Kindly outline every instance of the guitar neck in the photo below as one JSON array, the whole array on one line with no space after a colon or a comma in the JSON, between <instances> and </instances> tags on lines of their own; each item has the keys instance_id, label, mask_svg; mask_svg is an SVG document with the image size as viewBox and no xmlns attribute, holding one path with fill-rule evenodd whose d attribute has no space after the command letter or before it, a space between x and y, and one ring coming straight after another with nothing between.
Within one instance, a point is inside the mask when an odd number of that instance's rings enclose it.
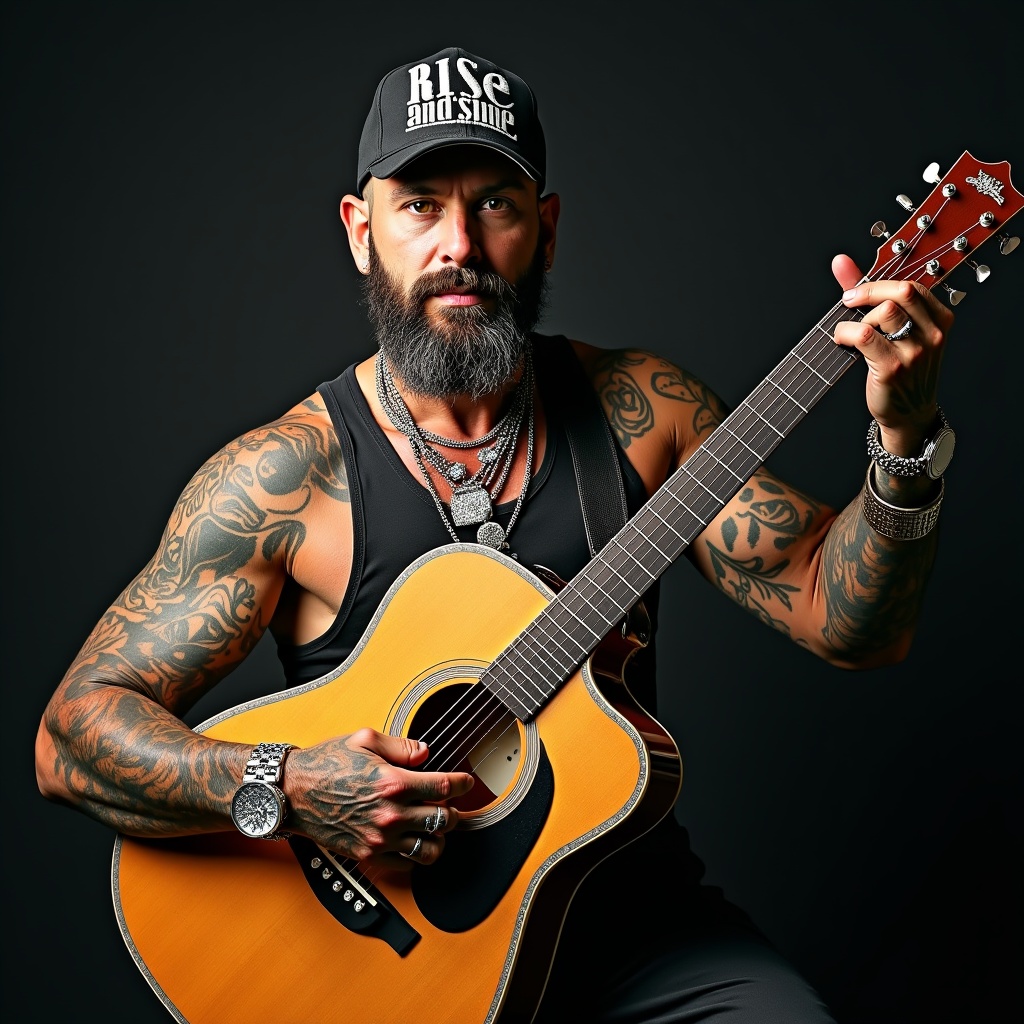
<instances>
[{"instance_id":1,"label":"guitar neck","mask_svg":"<svg viewBox=\"0 0 1024 1024\"><path fill-rule=\"evenodd\" d=\"M837 305L807 334L746 399L713 432L700 448L684 462L610 541L556 596L552 602L489 667L480 680L523 720L530 718L677 558L824 395L859 358L856 352L837 346L832 339L833 327L842 320L860 320L864 313Z\"/></svg>"},{"instance_id":2,"label":"guitar neck","mask_svg":"<svg viewBox=\"0 0 1024 1024\"><path fill-rule=\"evenodd\" d=\"M714 517L860 355L833 343L833 333L839 321L863 319L863 311L836 304L644 505L594 559L578 573L485 671L480 681L522 721L532 717ZM999 239L999 252L1011 253L1019 241L1005 233L1005 225L1024 205L1024 198L1009 182L1009 163L984 164L965 151L943 179L926 177L937 184L919 208L903 202L912 216L891 236L880 222L875 226L885 242L878 248L874 264L863 280L906 280L934 289L962 262L993 238Z\"/></svg>"}]
</instances>

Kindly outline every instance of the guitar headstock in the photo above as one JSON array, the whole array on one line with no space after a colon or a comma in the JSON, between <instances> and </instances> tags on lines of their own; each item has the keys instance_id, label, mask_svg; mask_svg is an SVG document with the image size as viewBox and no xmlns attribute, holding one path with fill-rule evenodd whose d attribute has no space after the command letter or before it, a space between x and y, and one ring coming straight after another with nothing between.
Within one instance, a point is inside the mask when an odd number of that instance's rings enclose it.
<instances>
[{"instance_id":1,"label":"guitar headstock","mask_svg":"<svg viewBox=\"0 0 1024 1024\"><path fill-rule=\"evenodd\" d=\"M933 164L925 174L925 180L937 182L923 203L916 207L905 195L896 198L912 215L897 231L890 233L881 221L872 227L872 234L885 239L865 279L915 280L931 288L943 284L952 305L956 305L965 294L944 283L947 276L966 259L981 281L988 275L988 268L976 261L974 254L984 245L995 238L997 251L1007 254L1017 247L1019 239L1008 232L1005 225L1024 207L1024 197L1011 184L1009 162L984 164L965 151L941 180Z\"/></svg>"}]
</instances>

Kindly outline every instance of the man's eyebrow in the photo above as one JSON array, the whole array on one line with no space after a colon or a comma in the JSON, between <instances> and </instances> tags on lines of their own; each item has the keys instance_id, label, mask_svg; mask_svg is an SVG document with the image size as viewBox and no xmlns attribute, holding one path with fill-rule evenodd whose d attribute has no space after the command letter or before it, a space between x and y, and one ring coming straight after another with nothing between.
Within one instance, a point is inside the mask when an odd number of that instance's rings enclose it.
<instances>
[{"instance_id":1,"label":"man's eyebrow","mask_svg":"<svg viewBox=\"0 0 1024 1024\"><path fill-rule=\"evenodd\" d=\"M397 185L389 191L389 198L392 202L396 202L415 197L425 197L437 194L439 190L428 181L418 182L409 182ZM489 183L472 190L472 195L487 195L508 190L526 191L526 184L516 176Z\"/></svg>"}]
</instances>

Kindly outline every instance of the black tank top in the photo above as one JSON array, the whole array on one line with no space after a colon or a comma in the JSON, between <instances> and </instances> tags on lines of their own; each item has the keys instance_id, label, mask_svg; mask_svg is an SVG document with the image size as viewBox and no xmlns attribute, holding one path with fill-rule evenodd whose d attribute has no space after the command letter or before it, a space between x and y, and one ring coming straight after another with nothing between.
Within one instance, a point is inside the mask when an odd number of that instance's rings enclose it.
<instances>
[{"instance_id":1,"label":"black tank top","mask_svg":"<svg viewBox=\"0 0 1024 1024\"><path fill-rule=\"evenodd\" d=\"M323 636L302 645L277 644L288 686L306 682L332 671L352 652L391 584L410 563L427 551L452 541L428 490L408 471L372 415L350 365L338 378L319 387L345 454L353 516L353 560L350 580L337 618ZM559 414L559 389L567 387L566 373L588 387L575 354L564 336L535 336L534 351L538 388L547 423L547 442L542 463L531 481L525 502L509 536L510 551L524 567L544 566L568 582L590 559L577 482L564 424ZM655 712L653 643L630 662L629 681L635 695L650 712ZM635 513L647 498L643 482L620 448L616 446L630 516ZM495 519L506 528L516 503L512 500L495 506ZM643 602L655 627L657 618L657 583ZM475 526L456 528L461 541L475 542Z\"/></svg>"},{"instance_id":2,"label":"black tank top","mask_svg":"<svg viewBox=\"0 0 1024 1024\"><path fill-rule=\"evenodd\" d=\"M322 636L303 645L276 644L289 686L316 679L338 667L354 649L391 584L411 562L434 547L453 542L428 491L407 469L374 419L356 380L353 365L334 380L319 386L345 455L353 517L353 560L350 580L337 618ZM534 335L534 358L539 392L547 423L547 444L541 466L530 483L526 499L509 538L510 549L524 567L544 566L568 582L590 559L579 491L563 418L559 414L567 386L590 386L568 341L562 336ZM670 812L650 833L629 846L635 852L642 842L644 863L676 891L688 892L700 882L705 866L690 850L688 835ZM628 682L634 697L656 716L655 634L657 629L659 586L656 582L643 598L651 622L652 640L629 661ZM604 865L616 865L617 857L611 857L586 879L572 907L593 903L605 918L608 883ZM619 445L615 445L630 516L647 500L645 485ZM507 527L515 501L497 504L494 517ZM457 530L462 541L475 542L475 526Z\"/></svg>"}]
</instances>

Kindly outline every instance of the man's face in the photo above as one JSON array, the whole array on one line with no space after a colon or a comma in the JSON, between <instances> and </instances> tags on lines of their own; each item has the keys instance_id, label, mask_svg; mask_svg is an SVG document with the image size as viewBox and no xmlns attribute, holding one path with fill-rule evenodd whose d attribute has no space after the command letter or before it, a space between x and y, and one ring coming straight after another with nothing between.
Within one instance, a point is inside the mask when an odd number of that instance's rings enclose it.
<instances>
[{"instance_id":1,"label":"man's face","mask_svg":"<svg viewBox=\"0 0 1024 1024\"><path fill-rule=\"evenodd\" d=\"M498 390L518 369L530 332L539 319L543 302L546 244L553 236L554 222L545 200L538 200L536 186L514 163L482 147L454 146L422 158L396 178L371 181L370 254L366 299L379 343L396 375L413 391L440 398L469 393L473 398Z\"/></svg>"}]
</instances>

